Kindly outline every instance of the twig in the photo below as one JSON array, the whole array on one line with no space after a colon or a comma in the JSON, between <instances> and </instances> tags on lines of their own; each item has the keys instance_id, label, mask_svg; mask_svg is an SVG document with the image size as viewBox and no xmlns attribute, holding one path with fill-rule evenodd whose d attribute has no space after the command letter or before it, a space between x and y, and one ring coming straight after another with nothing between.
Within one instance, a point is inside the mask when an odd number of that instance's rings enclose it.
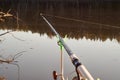
<instances>
[{"instance_id":1,"label":"twig","mask_svg":"<svg viewBox=\"0 0 120 80\"><path fill-rule=\"evenodd\" d=\"M16 59L22 55L24 54L20 54L27 51L24 51L20 52L14 55L15 56L11 59L3 59L5 58L1 59L0 58L0 63L6 63L11 64L9 63L18 62L14 60Z\"/></svg>"},{"instance_id":2,"label":"twig","mask_svg":"<svg viewBox=\"0 0 120 80\"><path fill-rule=\"evenodd\" d=\"M19 27L19 23L18 18L19 20L18 13L17 11L16 15L17 13L17 19L16 17L17 23L17 30Z\"/></svg>"},{"instance_id":3,"label":"twig","mask_svg":"<svg viewBox=\"0 0 120 80\"><path fill-rule=\"evenodd\" d=\"M12 10L10 9L6 12L8 13Z\"/></svg>"},{"instance_id":4,"label":"twig","mask_svg":"<svg viewBox=\"0 0 120 80\"><path fill-rule=\"evenodd\" d=\"M7 31L7 32L0 34L0 36L2 36L8 33L13 32L11 31Z\"/></svg>"},{"instance_id":5,"label":"twig","mask_svg":"<svg viewBox=\"0 0 120 80\"><path fill-rule=\"evenodd\" d=\"M12 17L13 15L9 13L11 10L10 8L7 12L8 13L0 12L1 18L4 17Z\"/></svg>"},{"instance_id":6,"label":"twig","mask_svg":"<svg viewBox=\"0 0 120 80\"><path fill-rule=\"evenodd\" d=\"M0 76L0 80L5 80L7 79L3 76Z\"/></svg>"},{"instance_id":7,"label":"twig","mask_svg":"<svg viewBox=\"0 0 120 80\"><path fill-rule=\"evenodd\" d=\"M2 12L0 12L0 21L4 22L6 20L3 18L9 17L13 17L13 15L9 13L11 10L10 8L6 13Z\"/></svg>"},{"instance_id":8,"label":"twig","mask_svg":"<svg viewBox=\"0 0 120 80\"><path fill-rule=\"evenodd\" d=\"M21 52L20 52L14 55L13 59L15 60L16 59L22 55L24 54L20 54L25 52L27 51L23 51Z\"/></svg>"},{"instance_id":9,"label":"twig","mask_svg":"<svg viewBox=\"0 0 120 80\"><path fill-rule=\"evenodd\" d=\"M24 40L23 40L19 38L18 38L15 36L14 36L15 35L9 32L13 32L11 31L7 31L7 32L0 34L0 36L2 36L8 33L9 33L13 36L12 37L13 37L18 40L22 41L26 41ZM0 39L0 41L1 41L1 40Z\"/></svg>"},{"instance_id":10,"label":"twig","mask_svg":"<svg viewBox=\"0 0 120 80\"><path fill-rule=\"evenodd\" d=\"M13 62L12 58L11 60L0 60L0 63L8 63L8 64L12 62Z\"/></svg>"},{"instance_id":11,"label":"twig","mask_svg":"<svg viewBox=\"0 0 120 80\"><path fill-rule=\"evenodd\" d=\"M15 36L13 35L15 34L10 33L12 36L13 37L16 39L22 41L26 41L24 40L23 40Z\"/></svg>"},{"instance_id":12,"label":"twig","mask_svg":"<svg viewBox=\"0 0 120 80\"><path fill-rule=\"evenodd\" d=\"M10 63L10 64L15 65L18 69L18 80L20 80L20 68L19 64L14 63Z\"/></svg>"}]
</instances>

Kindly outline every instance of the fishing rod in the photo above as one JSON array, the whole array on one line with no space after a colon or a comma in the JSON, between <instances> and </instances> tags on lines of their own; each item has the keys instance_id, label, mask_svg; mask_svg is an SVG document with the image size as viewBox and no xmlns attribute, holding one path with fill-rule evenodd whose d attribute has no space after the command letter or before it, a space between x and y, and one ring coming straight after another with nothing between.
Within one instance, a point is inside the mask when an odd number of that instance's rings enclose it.
<instances>
[{"instance_id":1,"label":"fishing rod","mask_svg":"<svg viewBox=\"0 0 120 80\"><path fill-rule=\"evenodd\" d=\"M78 58L71 50L66 44L60 35L59 35L59 33L55 30L51 23L47 20L42 13L40 13L41 17L44 19L45 22L48 24L52 31L55 33L56 37L58 37L61 44L62 44L66 51L66 50L74 66L75 66L76 70L77 73L80 74L78 75L79 77L78 80L81 80L81 77L86 79L85 80L87 79L87 80L94 80L94 79L85 67L79 60ZM80 75L80 76L79 75Z\"/></svg>"}]
</instances>

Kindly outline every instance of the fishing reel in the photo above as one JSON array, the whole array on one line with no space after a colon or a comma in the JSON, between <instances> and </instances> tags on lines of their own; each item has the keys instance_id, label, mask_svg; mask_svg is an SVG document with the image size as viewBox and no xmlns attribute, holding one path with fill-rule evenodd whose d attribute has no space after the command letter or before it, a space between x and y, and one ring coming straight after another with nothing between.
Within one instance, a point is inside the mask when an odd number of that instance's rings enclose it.
<instances>
[{"instance_id":1,"label":"fishing reel","mask_svg":"<svg viewBox=\"0 0 120 80\"><path fill-rule=\"evenodd\" d=\"M56 80L57 80L57 78L58 76L56 71L53 71L53 79Z\"/></svg>"},{"instance_id":2,"label":"fishing reel","mask_svg":"<svg viewBox=\"0 0 120 80\"><path fill-rule=\"evenodd\" d=\"M57 74L57 72L55 71L53 71L53 79L56 80L57 80L59 76L61 79L61 80L65 80L63 74L61 73L62 74Z\"/></svg>"},{"instance_id":3,"label":"fishing reel","mask_svg":"<svg viewBox=\"0 0 120 80\"><path fill-rule=\"evenodd\" d=\"M65 79L63 75L61 74L59 74L55 71L53 71L53 78L54 80L58 80L58 77L61 77L61 80L67 80L68 80L68 76L67 79ZM77 74L77 76L75 76L70 80L87 80L87 79L81 76L79 76L81 75L76 72ZM75 72L75 71L74 70L74 72ZM73 73L73 72L72 71L72 73Z\"/></svg>"}]
</instances>

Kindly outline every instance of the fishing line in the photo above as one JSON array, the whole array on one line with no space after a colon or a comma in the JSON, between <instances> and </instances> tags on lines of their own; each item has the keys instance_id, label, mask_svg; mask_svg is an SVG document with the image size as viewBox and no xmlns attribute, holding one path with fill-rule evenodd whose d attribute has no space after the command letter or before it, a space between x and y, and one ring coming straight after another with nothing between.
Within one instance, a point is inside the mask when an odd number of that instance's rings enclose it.
<instances>
[{"instance_id":1,"label":"fishing line","mask_svg":"<svg viewBox=\"0 0 120 80\"><path fill-rule=\"evenodd\" d=\"M112 25L99 23L88 21L78 19L70 18L59 16L51 15L47 14L43 14L43 15L51 17L53 17L66 20L78 22L90 24L97 25L105 26L109 27L118 28L120 29L120 26L114 26Z\"/></svg>"}]
</instances>

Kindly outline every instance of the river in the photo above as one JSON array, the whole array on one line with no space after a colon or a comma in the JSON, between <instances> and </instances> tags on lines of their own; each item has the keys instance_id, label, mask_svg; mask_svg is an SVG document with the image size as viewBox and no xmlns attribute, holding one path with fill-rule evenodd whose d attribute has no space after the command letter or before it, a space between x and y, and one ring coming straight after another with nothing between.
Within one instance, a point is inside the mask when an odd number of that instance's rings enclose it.
<instances>
[{"instance_id":1,"label":"river","mask_svg":"<svg viewBox=\"0 0 120 80\"><path fill-rule=\"evenodd\" d=\"M40 5L33 6L33 4L27 4L8 5L9 7L1 6L1 11L7 12L9 9L9 13L14 15L13 16L15 17L9 17L5 18L5 21L1 21L0 24L0 34L2 34L6 32L8 32L8 33L1 36L0 37L0 59L4 59L5 57L5 60L12 59L18 53L18 57L14 60L14 64L6 63L0 63L0 77L5 77L6 80L53 80L52 73L55 69L59 75L60 71L60 48L57 43L58 40L55 35L51 30L49 27L41 17L40 14L41 12L46 17L58 32L62 36L66 43L71 49L79 58L81 62L85 65L88 70L95 79L100 78L100 80L119 80L120 78L119 74L120 74L119 68L120 66L120 22L119 24L120 18L120 13L119 6L98 6L88 5L74 6L72 3L72 6L68 5L69 4L47 3L43 3ZM64 74L65 78L69 77L69 80L73 80L71 79L76 75L75 72L73 74L69 74L74 71L75 71L74 66L73 66L69 57L64 49L63 48L64 60Z\"/></svg>"}]
</instances>

